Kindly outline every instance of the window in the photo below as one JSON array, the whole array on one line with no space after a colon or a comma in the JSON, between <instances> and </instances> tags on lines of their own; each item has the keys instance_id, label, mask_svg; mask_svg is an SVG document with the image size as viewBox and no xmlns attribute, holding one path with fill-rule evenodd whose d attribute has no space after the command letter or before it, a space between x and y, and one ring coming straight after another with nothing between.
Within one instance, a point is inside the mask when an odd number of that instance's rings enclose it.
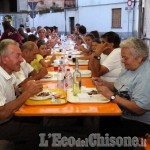
<instances>
[{"instance_id":1,"label":"window","mask_svg":"<svg viewBox=\"0 0 150 150\"><path fill-rule=\"evenodd\" d=\"M76 5L76 1L74 0L65 0L64 3L64 7L69 8L74 8Z\"/></svg>"},{"instance_id":2,"label":"window","mask_svg":"<svg viewBox=\"0 0 150 150\"><path fill-rule=\"evenodd\" d=\"M17 12L17 0L9 0L9 8L10 12Z\"/></svg>"},{"instance_id":3,"label":"window","mask_svg":"<svg viewBox=\"0 0 150 150\"><path fill-rule=\"evenodd\" d=\"M73 34L74 26L74 21L75 23L74 19L75 21L74 17L69 17L70 23L70 33Z\"/></svg>"},{"instance_id":4,"label":"window","mask_svg":"<svg viewBox=\"0 0 150 150\"><path fill-rule=\"evenodd\" d=\"M121 8L115 8L117 9L112 9L112 28L121 28Z\"/></svg>"},{"instance_id":5,"label":"window","mask_svg":"<svg viewBox=\"0 0 150 150\"><path fill-rule=\"evenodd\" d=\"M0 12L3 14L13 12L17 12L17 0L7 0L9 1L4 0L0 0Z\"/></svg>"}]
</instances>

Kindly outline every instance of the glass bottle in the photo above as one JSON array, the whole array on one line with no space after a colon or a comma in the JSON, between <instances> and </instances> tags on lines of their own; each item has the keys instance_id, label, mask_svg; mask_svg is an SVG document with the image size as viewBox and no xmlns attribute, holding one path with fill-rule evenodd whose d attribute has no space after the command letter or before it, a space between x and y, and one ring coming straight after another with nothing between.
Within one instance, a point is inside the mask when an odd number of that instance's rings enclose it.
<instances>
[{"instance_id":1,"label":"glass bottle","mask_svg":"<svg viewBox=\"0 0 150 150\"><path fill-rule=\"evenodd\" d=\"M76 65L75 70L73 74L73 95L76 96L77 96L78 93L81 93L81 74L79 70L78 63L77 59L76 61Z\"/></svg>"}]
</instances>

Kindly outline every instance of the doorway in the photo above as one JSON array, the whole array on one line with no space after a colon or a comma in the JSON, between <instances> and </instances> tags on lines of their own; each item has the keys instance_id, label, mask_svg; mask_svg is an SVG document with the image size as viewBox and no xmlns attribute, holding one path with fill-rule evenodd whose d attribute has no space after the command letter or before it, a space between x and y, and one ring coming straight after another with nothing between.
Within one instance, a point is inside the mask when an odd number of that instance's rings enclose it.
<instances>
[{"instance_id":1,"label":"doorway","mask_svg":"<svg viewBox=\"0 0 150 150\"><path fill-rule=\"evenodd\" d=\"M10 12L17 12L17 0L9 0L9 8Z\"/></svg>"},{"instance_id":2,"label":"doorway","mask_svg":"<svg viewBox=\"0 0 150 150\"><path fill-rule=\"evenodd\" d=\"M75 21L74 17L69 17L70 29L70 33L73 34L74 26L74 19Z\"/></svg>"}]
</instances>

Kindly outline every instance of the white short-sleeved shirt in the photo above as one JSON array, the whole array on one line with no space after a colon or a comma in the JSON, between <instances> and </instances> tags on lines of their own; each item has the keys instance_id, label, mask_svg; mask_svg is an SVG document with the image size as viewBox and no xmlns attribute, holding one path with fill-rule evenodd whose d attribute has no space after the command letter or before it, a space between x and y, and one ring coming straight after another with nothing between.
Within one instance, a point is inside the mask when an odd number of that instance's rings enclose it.
<instances>
[{"instance_id":1,"label":"white short-sleeved shirt","mask_svg":"<svg viewBox=\"0 0 150 150\"><path fill-rule=\"evenodd\" d=\"M12 73L12 75L9 75L0 65L0 106L3 106L7 103L11 101L16 99L14 86L15 82L15 77ZM0 121L0 124L7 121L9 118L8 119Z\"/></svg>"},{"instance_id":2,"label":"white short-sleeved shirt","mask_svg":"<svg viewBox=\"0 0 150 150\"><path fill-rule=\"evenodd\" d=\"M123 117L129 119L138 121L146 123L150 125L150 84L150 61L146 60L139 68L134 71L124 70L120 75L114 84L115 87L119 92L124 94L123 98L125 96L131 97L128 99L135 101L136 104L141 108L146 110L146 112L142 115L138 115L134 114L127 110L123 108L122 109L124 113L123 112Z\"/></svg>"},{"instance_id":3,"label":"white short-sleeved shirt","mask_svg":"<svg viewBox=\"0 0 150 150\"><path fill-rule=\"evenodd\" d=\"M24 60L21 64L20 71L16 72L14 72L14 74L16 77L16 85L18 85L27 78L28 78L29 73L33 71L34 69L31 65Z\"/></svg>"},{"instance_id":4,"label":"white short-sleeved shirt","mask_svg":"<svg viewBox=\"0 0 150 150\"><path fill-rule=\"evenodd\" d=\"M15 76L12 74L13 75L9 75L1 66L0 69L0 106L2 106L6 103L15 99L16 99L14 86L15 80Z\"/></svg>"},{"instance_id":5,"label":"white short-sleeved shirt","mask_svg":"<svg viewBox=\"0 0 150 150\"><path fill-rule=\"evenodd\" d=\"M118 77L121 72L122 68L121 55L121 49L119 48L117 48L113 50L106 58L101 65L102 65L109 69L109 72L101 76L101 78L105 80L110 82L114 82Z\"/></svg>"},{"instance_id":6,"label":"white short-sleeved shirt","mask_svg":"<svg viewBox=\"0 0 150 150\"><path fill-rule=\"evenodd\" d=\"M106 55L102 53L100 56L101 57L100 62L101 65L107 57L109 55Z\"/></svg>"}]
</instances>

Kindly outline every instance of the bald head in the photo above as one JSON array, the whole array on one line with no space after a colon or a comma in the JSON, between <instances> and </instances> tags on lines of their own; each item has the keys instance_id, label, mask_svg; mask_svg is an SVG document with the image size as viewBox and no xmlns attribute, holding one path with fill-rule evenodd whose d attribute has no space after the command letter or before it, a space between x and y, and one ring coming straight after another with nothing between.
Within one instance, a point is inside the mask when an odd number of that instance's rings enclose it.
<instances>
[{"instance_id":1,"label":"bald head","mask_svg":"<svg viewBox=\"0 0 150 150\"><path fill-rule=\"evenodd\" d=\"M35 59L35 55L36 55L38 51L38 47L37 46L34 42L30 41L28 41L24 43L21 47L22 52L22 56L28 63L32 63L30 62L33 61Z\"/></svg>"}]
</instances>

